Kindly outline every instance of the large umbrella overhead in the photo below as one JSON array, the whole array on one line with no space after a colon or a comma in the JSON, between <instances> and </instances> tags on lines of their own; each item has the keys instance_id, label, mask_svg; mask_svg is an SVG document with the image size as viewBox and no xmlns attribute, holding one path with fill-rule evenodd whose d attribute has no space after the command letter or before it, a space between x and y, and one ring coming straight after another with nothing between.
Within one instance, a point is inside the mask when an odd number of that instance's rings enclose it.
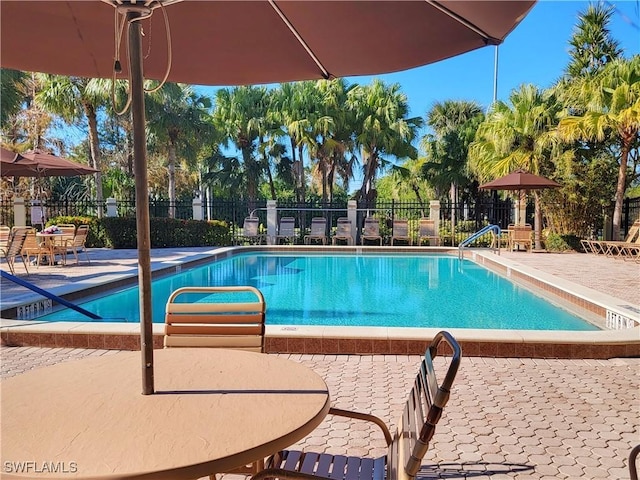
<instances>
[{"instance_id":1,"label":"large umbrella overhead","mask_svg":"<svg viewBox=\"0 0 640 480\"><path fill-rule=\"evenodd\" d=\"M534 190L550 188L558 188L562 186L554 181L545 177L537 175L522 170L518 170L509 174L479 186L480 189L501 190Z\"/></svg>"},{"instance_id":2,"label":"large umbrella overhead","mask_svg":"<svg viewBox=\"0 0 640 480\"><path fill-rule=\"evenodd\" d=\"M536 0L508 1L300 1L290 0L235 1L106 0L99 1L0 1L0 60L2 67L68 75L109 78L121 69L130 81L133 134L139 272L143 393L153 393L153 345L151 315L151 288L150 245L143 80L149 78L196 84L225 85L268 83L392 72L427 64L488 45L498 45L532 8Z\"/></svg>"},{"instance_id":3,"label":"large umbrella overhead","mask_svg":"<svg viewBox=\"0 0 640 480\"><path fill-rule=\"evenodd\" d=\"M1 166L0 175L5 176L37 177L58 176L63 176L68 177L72 176L85 175L97 172L94 168L74 162L65 158L44 152L38 151L28 152L17 154L2 148Z\"/></svg>"}]
</instances>

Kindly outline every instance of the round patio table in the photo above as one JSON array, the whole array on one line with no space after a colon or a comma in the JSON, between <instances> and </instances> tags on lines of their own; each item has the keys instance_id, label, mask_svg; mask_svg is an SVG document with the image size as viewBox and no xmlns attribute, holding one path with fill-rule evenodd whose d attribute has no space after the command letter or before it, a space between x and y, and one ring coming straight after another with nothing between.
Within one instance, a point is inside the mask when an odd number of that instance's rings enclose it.
<instances>
[{"instance_id":1,"label":"round patio table","mask_svg":"<svg viewBox=\"0 0 640 480\"><path fill-rule=\"evenodd\" d=\"M296 442L312 431L327 414L330 402L327 387L322 378L305 366L276 356L232 350L199 348L155 350L155 395L141 395L141 352L124 352L79 360L39 369L2 381L2 433L1 458L2 478L114 479L119 478L196 478L233 469L265 457Z\"/></svg>"}]
</instances>

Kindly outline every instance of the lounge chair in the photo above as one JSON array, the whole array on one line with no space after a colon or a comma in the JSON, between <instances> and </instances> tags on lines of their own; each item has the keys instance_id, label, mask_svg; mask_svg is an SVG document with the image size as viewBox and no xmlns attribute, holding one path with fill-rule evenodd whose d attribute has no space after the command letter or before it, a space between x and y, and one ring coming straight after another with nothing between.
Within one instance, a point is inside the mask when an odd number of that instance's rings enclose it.
<instances>
[{"instance_id":1,"label":"lounge chair","mask_svg":"<svg viewBox=\"0 0 640 480\"><path fill-rule=\"evenodd\" d=\"M311 242L318 241L325 245L327 242L326 228L327 222L326 218L322 217L314 217L311 222L310 233L304 237L304 244L310 244Z\"/></svg>"},{"instance_id":2,"label":"lounge chair","mask_svg":"<svg viewBox=\"0 0 640 480\"><path fill-rule=\"evenodd\" d=\"M282 217L279 224L278 233L275 238L276 242L274 243L279 244L281 239L290 244L295 243L295 221L294 217Z\"/></svg>"},{"instance_id":3,"label":"lounge chair","mask_svg":"<svg viewBox=\"0 0 640 480\"><path fill-rule=\"evenodd\" d=\"M421 218L419 221L418 245L422 245L423 241L426 240L428 241L430 246L438 246L440 243L440 238L435 226L435 220L425 218Z\"/></svg>"},{"instance_id":4,"label":"lounge chair","mask_svg":"<svg viewBox=\"0 0 640 480\"><path fill-rule=\"evenodd\" d=\"M532 240L531 236L532 232L532 228L530 224L526 224L522 225L515 225L510 228L510 242L509 249L513 251L514 250L519 250L520 246L524 246L526 252L530 252L532 248Z\"/></svg>"},{"instance_id":5,"label":"lounge chair","mask_svg":"<svg viewBox=\"0 0 640 480\"><path fill-rule=\"evenodd\" d=\"M266 236L259 233L259 219L256 217L246 217L243 223L242 234L236 238L236 245L247 243L250 245L255 244L261 244L265 243Z\"/></svg>"},{"instance_id":6,"label":"lounge chair","mask_svg":"<svg viewBox=\"0 0 640 480\"><path fill-rule=\"evenodd\" d=\"M176 290L169 296L166 306L164 347L213 347L228 348L260 352L264 352L264 324L266 307L261 291L250 286L222 286L218 287L184 287ZM182 302L176 300L182 295Z\"/></svg>"},{"instance_id":7,"label":"lounge chair","mask_svg":"<svg viewBox=\"0 0 640 480\"><path fill-rule=\"evenodd\" d=\"M382 420L372 415L330 408L330 414L373 422L380 427L388 445L387 455L374 459L309 452L291 451L280 451L266 461L266 469L253 476L251 480L263 480L271 478L312 480L318 478L330 480L384 480L413 479L419 473L422 459L427 452L437 424L449 399L451 387L455 378L461 359L461 350L455 339L447 332L439 332L427 349L414 383L409 395L395 435L391 435L389 430ZM452 352L449 364L443 381L439 384L432 360L443 351L438 349L448 343L447 349Z\"/></svg>"},{"instance_id":8,"label":"lounge chair","mask_svg":"<svg viewBox=\"0 0 640 480\"><path fill-rule=\"evenodd\" d=\"M335 245L340 241L346 241L348 245L354 245L354 240L352 234L352 228L351 221L346 217L341 217L337 219L337 223L336 232L333 237L332 240L333 245Z\"/></svg>"},{"instance_id":9,"label":"lounge chair","mask_svg":"<svg viewBox=\"0 0 640 480\"><path fill-rule=\"evenodd\" d=\"M393 228L391 240L391 245L395 245L395 241L401 241L406 242L410 245L412 245L412 240L409 234L408 220L404 219L393 219Z\"/></svg>"},{"instance_id":10,"label":"lounge chair","mask_svg":"<svg viewBox=\"0 0 640 480\"><path fill-rule=\"evenodd\" d=\"M364 221L364 224L360 239L362 245L364 245L366 241L376 242L380 245L382 245L383 239L380 233L380 225L378 219L370 216L367 216Z\"/></svg>"},{"instance_id":11,"label":"lounge chair","mask_svg":"<svg viewBox=\"0 0 640 480\"><path fill-rule=\"evenodd\" d=\"M589 240L587 239L581 240L581 244L586 253L603 254L607 256L616 256L621 254L626 246L635 244L634 242L640 241L640 219L636 219L629 229L627 235L623 241L600 240Z\"/></svg>"},{"instance_id":12,"label":"lounge chair","mask_svg":"<svg viewBox=\"0 0 640 480\"><path fill-rule=\"evenodd\" d=\"M16 257L22 258L21 259L28 275L29 273L27 263L22 255L22 250L28 233L31 229L31 227L14 227L11 232L9 238L6 248L3 252L11 273L15 275L15 266L14 266Z\"/></svg>"}]
</instances>

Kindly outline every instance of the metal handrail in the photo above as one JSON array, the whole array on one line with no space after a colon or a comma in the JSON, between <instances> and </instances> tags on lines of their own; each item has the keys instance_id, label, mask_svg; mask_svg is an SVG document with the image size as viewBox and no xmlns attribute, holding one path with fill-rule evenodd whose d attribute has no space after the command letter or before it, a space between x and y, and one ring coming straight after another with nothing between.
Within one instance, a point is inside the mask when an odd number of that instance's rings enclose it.
<instances>
[{"instance_id":1,"label":"metal handrail","mask_svg":"<svg viewBox=\"0 0 640 480\"><path fill-rule=\"evenodd\" d=\"M490 232L494 233L494 240L490 248L500 254L500 242L501 230L498 225L489 224L473 234L468 237L459 244L459 258L461 261L464 257L463 249L476 239Z\"/></svg>"}]
</instances>

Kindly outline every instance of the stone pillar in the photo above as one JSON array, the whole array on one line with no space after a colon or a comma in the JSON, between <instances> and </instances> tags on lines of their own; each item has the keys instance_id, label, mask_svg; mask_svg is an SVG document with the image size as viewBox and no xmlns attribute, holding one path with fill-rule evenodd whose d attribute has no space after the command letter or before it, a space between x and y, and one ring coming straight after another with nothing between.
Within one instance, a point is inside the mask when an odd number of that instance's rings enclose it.
<instances>
[{"instance_id":1,"label":"stone pillar","mask_svg":"<svg viewBox=\"0 0 640 480\"><path fill-rule=\"evenodd\" d=\"M106 199L106 216L109 217L116 217L118 216L117 209L117 202L115 198L110 197Z\"/></svg>"},{"instance_id":2,"label":"stone pillar","mask_svg":"<svg viewBox=\"0 0 640 480\"><path fill-rule=\"evenodd\" d=\"M353 239L355 245L357 242L357 231L358 227L357 222L357 202L354 200L349 200L347 207L347 216L351 223L351 235Z\"/></svg>"},{"instance_id":3,"label":"stone pillar","mask_svg":"<svg viewBox=\"0 0 640 480\"><path fill-rule=\"evenodd\" d=\"M14 226L26 226L26 209L25 202L24 198L18 197L14 197Z\"/></svg>"},{"instance_id":4,"label":"stone pillar","mask_svg":"<svg viewBox=\"0 0 640 480\"><path fill-rule=\"evenodd\" d=\"M193 214L193 219L202 221L204 218L204 214L203 209L202 200L199 196L194 198L192 202Z\"/></svg>"},{"instance_id":5,"label":"stone pillar","mask_svg":"<svg viewBox=\"0 0 640 480\"><path fill-rule=\"evenodd\" d=\"M277 201L273 200L267 200L267 244L272 246L275 242L276 233L277 229Z\"/></svg>"},{"instance_id":6,"label":"stone pillar","mask_svg":"<svg viewBox=\"0 0 640 480\"><path fill-rule=\"evenodd\" d=\"M439 232L440 207L440 203L439 200L431 200L430 205L429 216L430 220L434 220L434 226L435 232Z\"/></svg>"}]
</instances>

